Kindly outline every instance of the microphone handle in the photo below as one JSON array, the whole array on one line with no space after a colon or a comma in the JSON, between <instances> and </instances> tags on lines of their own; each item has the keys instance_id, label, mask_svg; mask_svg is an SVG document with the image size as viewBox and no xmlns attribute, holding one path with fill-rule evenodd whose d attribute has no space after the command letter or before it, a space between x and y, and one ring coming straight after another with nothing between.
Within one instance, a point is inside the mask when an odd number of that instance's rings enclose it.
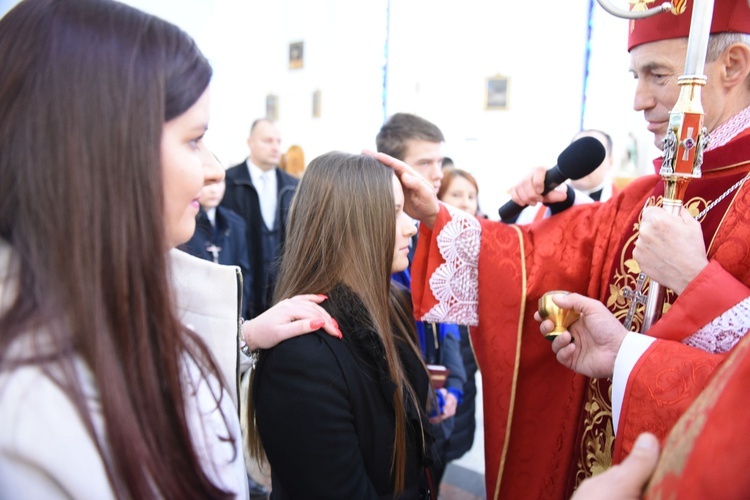
<instances>
[{"instance_id":1,"label":"microphone handle","mask_svg":"<svg viewBox=\"0 0 750 500\"><path fill-rule=\"evenodd\" d=\"M512 199L500 207L498 211L500 217L503 222L506 222L511 219L517 216L526 207L515 203Z\"/></svg>"},{"instance_id":2,"label":"microphone handle","mask_svg":"<svg viewBox=\"0 0 750 500\"><path fill-rule=\"evenodd\" d=\"M566 177L560 171L557 165L548 170L545 175L543 196L547 194L566 180ZM517 216L526 206L517 204L512 199L499 208L498 212L502 221L506 221Z\"/></svg>"},{"instance_id":3,"label":"microphone handle","mask_svg":"<svg viewBox=\"0 0 750 500\"><path fill-rule=\"evenodd\" d=\"M542 195L545 195L567 180L567 177L562 173L557 165L554 166L545 173L544 188Z\"/></svg>"}]
</instances>

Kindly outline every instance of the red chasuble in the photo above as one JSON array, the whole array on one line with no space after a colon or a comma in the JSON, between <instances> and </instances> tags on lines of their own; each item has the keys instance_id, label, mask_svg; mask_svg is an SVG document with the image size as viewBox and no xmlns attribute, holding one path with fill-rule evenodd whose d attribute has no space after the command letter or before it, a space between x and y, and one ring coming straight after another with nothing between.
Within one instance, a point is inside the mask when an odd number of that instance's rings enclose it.
<instances>
[{"instance_id":1,"label":"red chasuble","mask_svg":"<svg viewBox=\"0 0 750 500\"><path fill-rule=\"evenodd\" d=\"M747 385L750 378L750 335L746 335L726 361L716 372L709 385L676 424L663 448L658 466L644 495L645 499L745 499L750 497L750 476L747 472L747 467L750 462L750 447L747 431L750 427L750 408L747 403Z\"/></svg>"},{"instance_id":2,"label":"red chasuble","mask_svg":"<svg viewBox=\"0 0 750 500\"><path fill-rule=\"evenodd\" d=\"M483 377L484 390L486 483L488 498L567 498L581 480L611 466L614 441L609 390L559 365L533 317L540 295L551 290L566 290L602 300L620 320L627 314L629 303L622 294L624 287L634 288L639 269L631 254L637 236L641 211L646 202L660 204L664 186L659 176L648 176L635 180L622 193L605 203L576 206L554 217L526 226L511 226L484 220L475 223L481 227L480 245L465 242L447 253L442 242L469 229L457 227L448 211L443 206L432 231L422 225L413 271L412 289L416 316L448 322L470 316L465 313L452 314L468 304L455 297L466 292L466 276L476 272L478 327L471 329L472 340ZM732 193L701 218L709 259L743 283L750 284L750 183ZM704 153L703 177L689 183L685 205L696 215L750 170L750 136L740 136L724 146ZM710 292L704 291L696 284L695 295L705 298L707 306L696 312L668 292L667 312L648 334L680 341L726 310L710 310ZM476 270L446 269L471 253L479 253ZM642 321L642 306L635 317L634 327L639 329Z\"/></svg>"},{"instance_id":3,"label":"red chasuble","mask_svg":"<svg viewBox=\"0 0 750 500\"><path fill-rule=\"evenodd\" d=\"M703 389L716 368L725 358L726 354L713 354L669 340L656 340L639 359L630 374L623 400L614 454L617 461L629 454L636 439L640 433L648 431L660 437L666 436L680 417ZM706 324L706 315L714 311L727 310L750 296L750 289L723 270L716 261L712 261L706 269L694 279L679 298L680 308L672 311L675 316L672 321L688 325ZM667 321L658 323L648 333L666 339L673 339L679 331L666 329Z\"/></svg>"}]
</instances>

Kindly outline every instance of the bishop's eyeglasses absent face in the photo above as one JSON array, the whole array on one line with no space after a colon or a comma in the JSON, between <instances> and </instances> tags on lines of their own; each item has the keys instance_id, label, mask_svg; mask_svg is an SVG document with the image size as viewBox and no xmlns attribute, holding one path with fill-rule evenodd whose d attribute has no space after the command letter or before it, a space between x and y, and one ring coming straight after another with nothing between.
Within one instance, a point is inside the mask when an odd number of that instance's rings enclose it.
<instances>
[{"instance_id":1,"label":"bishop's eyeglasses absent face","mask_svg":"<svg viewBox=\"0 0 750 500\"><path fill-rule=\"evenodd\" d=\"M677 80L684 72L687 47L687 38L676 38L641 44L631 49L631 72L637 80L634 107L635 111L643 111L648 130L654 134L654 144L660 149L668 128L670 111L674 108L679 96L680 90ZM722 73L725 67L720 59L706 63L704 72L707 77L707 84L701 89L702 102L704 110L704 124L709 133L732 115L724 116L730 105L721 89L723 82Z\"/></svg>"}]
</instances>

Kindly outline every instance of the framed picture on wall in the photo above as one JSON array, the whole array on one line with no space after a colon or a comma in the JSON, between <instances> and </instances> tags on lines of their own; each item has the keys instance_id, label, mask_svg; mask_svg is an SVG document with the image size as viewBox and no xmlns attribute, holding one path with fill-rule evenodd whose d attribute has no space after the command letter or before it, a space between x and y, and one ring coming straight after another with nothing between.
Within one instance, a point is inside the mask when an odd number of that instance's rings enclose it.
<instances>
[{"instance_id":1,"label":"framed picture on wall","mask_svg":"<svg viewBox=\"0 0 750 500\"><path fill-rule=\"evenodd\" d=\"M502 109L508 109L508 85L509 81L508 77L497 75L486 79L486 92L485 109L489 110Z\"/></svg>"},{"instance_id":2,"label":"framed picture on wall","mask_svg":"<svg viewBox=\"0 0 750 500\"><path fill-rule=\"evenodd\" d=\"M303 68L304 58L304 42L301 41L299 42L290 43L289 50L289 69L299 69Z\"/></svg>"},{"instance_id":3,"label":"framed picture on wall","mask_svg":"<svg viewBox=\"0 0 750 500\"><path fill-rule=\"evenodd\" d=\"M274 121L278 121L278 96L273 94L266 95L266 118Z\"/></svg>"},{"instance_id":4,"label":"framed picture on wall","mask_svg":"<svg viewBox=\"0 0 750 500\"><path fill-rule=\"evenodd\" d=\"M319 118L321 115L321 99L322 95L320 90L315 90L312 95L312 118Z\"/></svg>"}]
</instances>

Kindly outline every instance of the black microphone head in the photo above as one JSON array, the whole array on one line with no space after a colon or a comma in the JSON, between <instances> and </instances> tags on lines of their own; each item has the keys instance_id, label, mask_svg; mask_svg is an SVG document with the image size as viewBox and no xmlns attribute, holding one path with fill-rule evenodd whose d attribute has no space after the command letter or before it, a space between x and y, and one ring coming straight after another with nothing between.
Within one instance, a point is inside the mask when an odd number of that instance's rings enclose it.
<instances>
[{"instance_id":1,"label":"black microphone head","mask_svg":"<svg viewBox=\"0 0 750 500\"><path fill-rule=\"evenodd\" d=\"M606 152L604 147L600 141L594 137L586 136L573 141L558 157L557 162L557 166L564 178L575 180L585 177L591 173L602 163L606 156Z\"/></svg>"}]
</instances>

